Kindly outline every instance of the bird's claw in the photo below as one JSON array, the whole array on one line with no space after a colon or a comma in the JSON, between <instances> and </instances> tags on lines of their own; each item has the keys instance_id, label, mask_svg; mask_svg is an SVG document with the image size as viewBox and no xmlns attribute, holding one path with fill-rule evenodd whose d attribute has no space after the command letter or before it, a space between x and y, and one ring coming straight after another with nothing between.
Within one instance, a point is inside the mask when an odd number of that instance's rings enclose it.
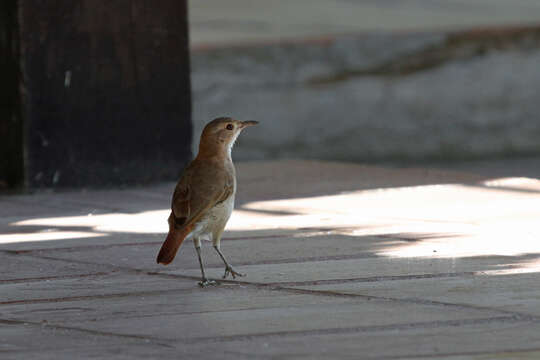
<instances>
[{"instance_id":1,"label":"bird's claw","mask_svg":"<svg viewBox=\"0 0 540 360\"><path fill-rule=\"evenodd\" d=\"M243 277L246 275L244 274L239 273L232 268L233 267L227 266L226 265L224 276L223 274L223 279L226 279L230 273L232 275L233 279L236 279L237 275L239 277Z\"/></svg>"},{"instance_id":2,"label":"bird's claw","mask_svg":"<svg viewBox=\"0 0 540 360\"><path fill-rule=\"evenodd\" d=\"M197 284L202 288L209 286L211 286L216 285L216 281L212 280L205 279L201 279L203 280Z\"/></svg>"}]
</instances>

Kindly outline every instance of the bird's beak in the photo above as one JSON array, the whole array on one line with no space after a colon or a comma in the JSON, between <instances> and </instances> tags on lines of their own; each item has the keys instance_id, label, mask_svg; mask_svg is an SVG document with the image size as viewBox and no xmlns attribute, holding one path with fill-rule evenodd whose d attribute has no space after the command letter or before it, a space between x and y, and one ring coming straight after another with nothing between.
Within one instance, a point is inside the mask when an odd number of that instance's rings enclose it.
<instances>
[{"instance_id":1,"label":"bird's beak","mask_svg":"<svg viewBox=\"0 0 540 360\"><path fill-rule=\"evenodd\" d=\"M256 125L260 122L257 121L242 121L241 124L241 128L243 128Z\"/></svg>"}]
</instances>

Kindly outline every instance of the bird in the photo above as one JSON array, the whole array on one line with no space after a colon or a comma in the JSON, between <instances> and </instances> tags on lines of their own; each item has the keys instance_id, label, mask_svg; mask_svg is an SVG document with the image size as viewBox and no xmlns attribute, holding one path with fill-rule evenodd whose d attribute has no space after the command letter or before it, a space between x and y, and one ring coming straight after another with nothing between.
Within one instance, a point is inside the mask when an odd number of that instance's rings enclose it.
<instances>
[{"instance_id":1,"label":"bird","mask_svg":"<svg viewBox=\"0 0 540 360\"><path fill-rule=\"evenodd\" d=\"M240 134L245 128L258 124L258 121L241 121L228 117L220 117L211 121L204 127L200 139L198 153L194 160L185 168L174 190L171 202L171 211L168 219L169 231L156 259L157 263L167 265L173 261L183 241L187 239L192 239L196 250L202 276L199 286L204 287L215 284L214 280L209 280L206 276L201 255L201 240L206 239L212 241L213 246L225 265L224 279L231 275L235 280L237 276L246 276L235 270L226 259L220 248L222 234L233 210L236 191L236 176L235 169L231 156L232 147Z\"/></svg>"}]
</instances>

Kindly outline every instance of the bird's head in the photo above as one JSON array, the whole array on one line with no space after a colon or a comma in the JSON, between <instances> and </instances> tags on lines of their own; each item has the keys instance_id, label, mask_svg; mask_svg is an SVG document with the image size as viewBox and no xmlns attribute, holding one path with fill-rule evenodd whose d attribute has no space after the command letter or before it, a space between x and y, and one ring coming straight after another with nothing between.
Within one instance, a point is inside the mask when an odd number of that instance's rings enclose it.
<instances>
[{"instance_id":1,"label":"bird's head","mask_svg":"<svg viewBox=\"0 0 540 360\"><path fill-rule=\"evenodd\" d=\"M258 124L258 121L241 121L233 119L229 117L221 117L213 120L206 125L201 135L199 150L199 154L203 153L207 153L207 154L224 152L230 154L233 145L242 130L250 126Z\"/></svg>"}]
</instances>

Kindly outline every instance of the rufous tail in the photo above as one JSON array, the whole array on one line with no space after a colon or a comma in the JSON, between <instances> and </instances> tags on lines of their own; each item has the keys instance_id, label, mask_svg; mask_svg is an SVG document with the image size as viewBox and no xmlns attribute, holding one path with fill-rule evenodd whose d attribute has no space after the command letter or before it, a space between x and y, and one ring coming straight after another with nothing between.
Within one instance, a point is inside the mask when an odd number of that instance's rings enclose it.
<instances>
[{"instance_id":1,"label":"rufous tail","mask_svg":"<svg viewBox=\"0 0 540 360\"><path fill-rule=\"evenodd\" d=\"M162 264L167 265L173 261L182 243L191 230L186 228L179 230L173 228L173 229L169 231L168 235L159 252L156 261Z\"/></svg>"}]
</instances>

